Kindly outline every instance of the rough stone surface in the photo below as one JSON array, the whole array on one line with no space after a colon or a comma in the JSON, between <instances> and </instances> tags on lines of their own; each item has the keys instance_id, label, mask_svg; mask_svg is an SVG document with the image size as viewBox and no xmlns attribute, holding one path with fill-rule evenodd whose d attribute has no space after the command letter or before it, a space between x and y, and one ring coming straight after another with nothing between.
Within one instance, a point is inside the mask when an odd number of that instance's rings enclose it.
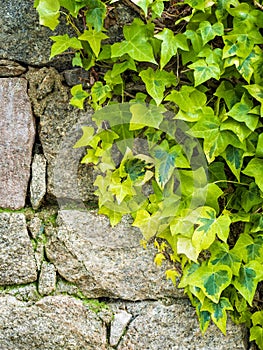
<instances>
[{"instance_id":1,"label":"rough stone surface","mask_svg":"<svg viewBox=\"0 0 263 350\"><path fill-rule=\"evenodd\" d=\"M44 227L44 225L42 221L39 217L35 216L30 220L30 222L28 224L28 228L30 232L32 237L35 239L42 233L43 233Z\"/></svg>"},{"instance_id":2,"label":"rough stone surface","mask_svg":"<svg viewBox=\"0 0 263 350\"><path fill-rule=\"evenodd\" d=\"M110 330L110 345L112 346L116 346L121 338L125 331L127 326L131 320L132 319L132 315L123 310L120 310L120 312L116 313L114 316L113 322L112 322Z\"/></svg>"},{"instance_id":3,"label":"rough stone surface","mask_svg":"<svg viewBox=\"0 0 263 350\"><path fill-rule=\"evenodd\" d=\"M32 206L35 210L39 208L43 200L46 193L46 161L45 157L41 154L35 154L33 159L32 166L32 177L30 185L30 199Z\"/></svg>"},{"instance_id":4,"label":"rough stone surface","mask_svg":"<svg viewBox=\"0 0 263 350\"><path fill-rule=\"evenodd\" d=\"M43 26L39 25L38 15L36 11L33 7L33 1L23 0L12 0L8 1L2 1L0 8L0 44L0 57L24 63L24 64L36 66L50 64L49 58L52 41L48 38L52 35L63 34L69 30L64 24L60 25L55 32L54 32ZM62 69L70 66L71 57L66 55L53 60L52 59L52 64L61 68Z\"/></svg>"},{"instance_id":5,"label":"rough stone surface","mask_svg":"<svg viewBox=\"0 0 263 350\"><path fill-rule=\"evenodd\" d=\"M26 71L26 68L17 63L13 61L8 60L0 59L0 77L9 77L18 76L22 74Z\"/></svg>"},{"instance_id":6,"label":"rough stone surface","mask_svg":"<svg viewBox=\"0 0 263 350\"><path fill-rule=\"evenodd\" d=\"M2 78L0 81L0 103L1 107L0 112L0 152L1 156L0 169L1 186L0 187L0 207L15 209L21 209L25 204L25 200L30 172L31 155L35 134L34 122L29 99L27 95L27 83L25 79L21 78Z\"/></svg>"},{"instance_id":7,"label":"rough stone surface","mask_svg":"<svg viewBox=\"0 0 263 350\"><path fill-rule=\"evenodd\" d=\"M66 198L78 201L94 199L92 183L94 179L92 168L79 163L86 151L84 148L80 149L73 149L74 144L81 136L81 125L91 125L91 109L82 111L69 105L70 94L68 88L62 84L62 78L54 68L44 68L39 70L35 69L30 69L26 76L29 81L29 95L33 105L33 109L36 116L40 117L40 128L39 133L45 157L47 161L47 170L48 178L47 191L49 195L58 199Z\"/></svg>"},{"instance_id":8,"label":"rough stone surface","mask_svg":"<svg viewBox=\"0 0 263 350\"><path fill-rule=\"evenodd\" d=\"M153 262L154 250L150 248L146 250L141 247L140 242L141 236L137 229L131 227L129 222L125 221L111 229L107 218L97 214L93 211L61 210L58 216L58 228L48 239L46 250L47 257L55 266L59 274L68 281L74 282L87 297L104 297L121 298L129 300L156 299L167 295L174 296L183 296L182 292L175 288L170 281L166 281L164 270L156 267Z\"/></svg>"},{"instance_id":9,"label":"rough stone surface","mask_svg":"<svg viewBox=\"0 0 263 350\"><path fill-rule=\"evenodd\" d=\"M56 287L56 270L53 264L43 261L41 267L39 278L38 290L41 295L48 295L55 291Z\"/></svg>"},{"instance_id":10,"label":"rough stone surface","mask_svg":"<svg viewBox=\"0 0 263 350\"><path fill-rule=\"evenodd\" d=\"M226 350L232 349L239 350L243 350L247 349L246 338L246 333L242 327L234 325L231 321L227 323L227 336L224 336L215 325L211 325L206 333L202 337L194 308L190 306L188 300L176 300L170 305L165 305L160 302L141 302L133 304L126 303L125 305L127 312L133 314L133 320L129 323L128 328L125 334L118 345L117 350L136 350L140 349L147 350L155 350L159 349L168 350Z\"/></svg>"},{"instance_id":11,"label":"rough stone surface","mask_svg":"<svg viewBox=\"0 0 263 350\"><path fill-rule=\"evenodd\" d=\"M0 285L20 284L32 282L37 279L36 263L35 261L33 248L27 232L25 216L20 213L0 213Z\"/></svg>"},{"instance_id":12,"label":"rough stone surface","mask_svg":"<svg viewBox=\"0 0 263 350\"><path fill-rule=\"evenodd\" d=\"M29 306L25 302L21 302L13 297L3 296L0 299L0 349L7 350L86 350L106 350L106 331L101 322L94 312L83 306L82 302L73 298L65 296L58 296L46 297L37 302L33 305Z\"/></svg>"}]
</instances>

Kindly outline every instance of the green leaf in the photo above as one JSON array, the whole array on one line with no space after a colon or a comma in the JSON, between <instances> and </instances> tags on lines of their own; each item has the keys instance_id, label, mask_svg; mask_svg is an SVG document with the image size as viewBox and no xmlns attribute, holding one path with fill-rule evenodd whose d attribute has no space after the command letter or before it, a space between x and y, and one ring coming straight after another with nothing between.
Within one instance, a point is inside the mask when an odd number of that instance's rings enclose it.
<instances>
[{"instance_id":1,"label":"green leaf","mask_svg":"<svg viewBox=\"0 0 263 350\"><path fill-rule=\"evenodd\" d=\"M173 72L167 73L169 72L157 70L155 72L150 66L147 70L143 70L139 75L142 79L146 86L146 89L149 94L155 101L158 107L162 101L164 96L165 87L176 86L177 84L177 80Z\"/></svg>"},{"instance_id":2,"label":"green leaf","mask_svg":"<svg viewBox=\"0 0 263 350\"><path fill-rule=\"evenodd\" d=\"M250 212L253 207L262 203L263 203L263 198L261 198L259 189L258 189L257 185L253 182L249 185L249 189L247 191L247 189L242 191L241 201L241 205L243 209L244 209L246 213Z\"/></svg>"},{"instance_id":3,"label":"green leaf","mask_svg":"<svg viewBox=\"0 0 263 350\"><path fill-rule=\"evenodd\" d=\"M196 86L197 86L212 78L219 80L220 78L220 69L218 65L216 64L207 64L205 60L204 59L200 59L193 63L188 66L189 68L194 70L195 87Z\"/></svg>"},{"instance_id":4,"label":"green leaf","mask_svg":"<svg viewBox=\"0 0 263 350\"><path fill-rule=\"evenodd\" d=\"M56 28L59 23L58 19L60 15L59 11L60 7L60 5L59 0L39 0L37 3L36 10L38 11L39 15L39 20L40 24L49 27L52 31Z\"/></svg>"},{"instance_id":5,"label":"green leaf","mask_svg":"<svg viewBox=\"0 0 263 350\"><path fill-rule=\"evenodd\" d=\"M117 203L120 204L126 197L127 196L133 196L137 193L136 192L133 187L133 183L131 179L129 177L125 180L123 181L122 182L120 177L117 182L116 180L111 183L109 187L109 191L116 196Z\"/></svg>"},{"instance_id":6,"label":"green leaf","mask_svg":"<svg viewBox=\"0 0 263 350\"><path fill-rule=\"evenodd\" d=\"M245 124L237 121L231 118L228 118L221 124L220 129L221 130L229 130L233 132L237 136L241 143L243 143L248 137L252 132Z\"/></svg>"},{"instance_id":7,"label":"green leaf","mask_svg":"<svg viewBox=\"0 0 263 350\"><path fill-rule=\"evenodd\" d=\"M263 170L263 159L259 158L253 158L248 164L246 168L242 171L244 174L255 178L255 181L260 190L263 192L263 176L262 178Z\"/></svg>"},{"instance_id":8,"label":"green leaf","mask_svg":"<svg viewBox=\"0 0 263 350\"><path fill-rule=\"evenodd\" d=\"M246 95L245 93L242 97L241 102L236 103L227 114L228 115L230 116L234 119L240 122L244 122L250 130L254 131L256 129L258 122L258 116L251 114L251 112L253 105L252 101L250 101Z\"/></svg>"},{"instance_id":9,"label":"green leaf","mask_svg":"<svg viewBox=\"0 0 263 350\"><path fill-rule=\"evenodd\" d=\"M256 156L259 157L263 158L263 134L259 134L258 137L257 145L256 150Z\"/></svg>"},{"instance_id":10,"label":"green leaf","mask_svg":"<svg viewBox=\"0 0 263 350\"><path fill-rule=\"evenodd\" d=\"M187 39L183 34L179 34L175 35L174 34L170 29L166 28L163 31L155 35L155 39L156 38L162 41L161 48L161 55L160 64L161 70L163 69L165 65L169 62L171 58L177 54L178 48L179 48L185 51L189 51L187 40Z\"/></svg>"},{"instance_id":11,"label":"green leaf","mask_svg":"<svg viewBox=\"0 0 263 350\"><path fill-rule=\"evenodd\" d=\"M147 16L148 9L149 5L153 3L153 0L131 0L135 5L141 8L144 12L145 16Z\"/></svg>"},{"instance_id":12,"label":"green leaf","mask_svg":"<svg viewBox=\"0 0 263 350\"><path fill-rule=\"evenodd\" d=\"M145 61L157 64L153 54L153 49L149 41L149 40L153 33L154 26L150 24L145 25L139 18L135 18L132 24L124 27L124 36L126 40L122 41L123 42L113 44L111 48L112 50L112 58L116 57L120 57L127 53L133 59L141 62Z\"/></svg>"},{"instance_id":13,"label":"green leaf","mask_svg":"<svg viewBox=\"0 0 263 350\"><path fill-rule=\"evenodd\" d=\"M192 239L193 244L199 252L202 250L208 249L215 240L216 234L222 241L226 242L228 237L230 228L231 220L228 215L222 215L216 218L216 212L213 208L207 207L201 207L196 210L200 213L196 223L199 226L195 230L193 234Z\"/></svg>"},{"instance_id":14,"label":"green leaf","mask_svg":"<svg viewBox=\"0 0 263 350\"><path fill-rule=\"evenodd\" d=\"M249 340L251 341L255 340L256 344L258 345L259 349L262 349L263 347L263 328L259 326L254 326L250 328L250 336Z\"/></svg>"},{"instance_id":15,"label":"green leaf","mask_svg":"<svg viewBox=\"0 0 263 350\"><path fill-rule=\"evenodd\" d=\"M225 164L222 162L213 162L209 165L208 169L209 173L209 182L215 182L219 180L226 180L225 168ZM222 184L223 186L220 187L224 187L224 184L223 182Z\"/></svg>"},{"instance_id":16,"label":"green leaf","mask_svg":"<svg viewBox=\"0 0 263 350\"><path fill-rule=\"evenodd\" d=\"M115 226L121 221L122 217L122 214L123 213L112 210L105 206L103 206L99 209L98 213L101 214L103 214L109 217L111 226L113 227Z\"/></svg>"},{"instance_id":17,"label":"green leaf","mask_svg":"<svg viewBox=\"0 0 263 350\"><path fill-rule=\"evenodd\" d=\"M252 84L254 85L244 85L244 86L251 96L255 98L255 99L261 103L261 109L260 111L262 116L263 114L263 87L257 84Z\"/></svg>"},{"instance_id":18,"label":"green leaf","mask_svg":"<svg viewBox=\"0 0 263 350\"><path fill-rule=\"evenodd\" d=\"M132 105L131 106L130 110L132 114L132 117L130 121L130 130L135 130L142 129L146 126L151 127L158 129L160 125L164 118L162 113L166 110L162 108L152 105L147 106L144 104L137 103Z\"/></svg>"},{"instance_id":19,"label":"green leaf","mask_svg":"<svg viewBox=\"0 0 263 350\"><path fill-rule=\"evenodd\" d=\"M183 254L190 260L197 263L198 262L197 260L199 253L195 246L193 245L192 240L191 238L186 237L179 235L177 237L177 254Z\"/></svg>"},{"instance_id":20,"label":"green leaf","mask_svg":"<svg viewBox=\"0 0 263 350\"><path fill-rule=\"evenodd\" d=\"M132 225L138 227L141 231L145 239L148 240L156 234L159 226L159 220L158 213L156 214L150 215L148 211L147 211L143 209L137 211L135 219Z\"/></svg>"},{"instance_id":21,"label":"green leaf","mask_svg":"<svg viewBox=\"0 0 263 350\"><path fill-rule=\"evenodd\" d=\"M70 100L70 104L81 109L85 108L83 106L85 99L90 95L85 91L84 91L81 84L80 84L73 86L71 89L71 93L73 97Z\"/></svg>"},{"instance_id":22,"label":"green leaf","mask_svg":"<svg viewBox=\"0 0 263 350\"><path fill-rule=\"evenodd\" d=\"M83 126L82 129L83 134L81 138L75 143L74 148L78 148L80 147L87 146L93 137L94 133L94 128L89 126Z\"/></svg>"},{"instance_id":23,"label":"green leaf","mask_svg":"<svg viewBox=\"0 0 263 350\"><path fill-rule=\"evenodd\" d=\"M247 263L247 262L256 260L260 262L263 262L263 236L259 235L254 239L250 236L247 234L242 234L237 241L232 251L237 255L245 262Z\"/></svg>"},{"instance_id":24,"label":"green leaf","mask_svg":"<svg viewBox=\"0 0 263 350\"><path fill-rule=\"evenodd\" d=\"M209 162L214 161L215 157L223 153L227 147L230 143L234 147L243 149L244 145L240 142L235 134L229 131L220 131L220 120L216 117L212 115L207 115L199 120L187 133L195 137L204 138L204 144L203 146L205 154Z\"/></svg>"},{"instance_id":25,"label":"green leaf","mask_svg":"<svg viewBox=\"0 0 263 350\"><path fill-rule=\"evenodd\" d=\"M76 38L74 37L70 38L67 33L66 35L52 36L51 38L54 42L51 48L51 50L50 59L55 56L65 51L69 48L78 49L82 49L82 45L80 41Z\"/></svg>"},{"instance_id":26,"label":"green leaf","mask_svg":"<svg viewBox=\"0 0 263 350\"><path fill-rule=\"evenodd\" d=\"M238 275L241 264L241 262L242 258L241 258L231 251L229 249L228 245L225 243L220 243L219 241L215 241L210 248L211 256L209 260L209 264L214 265L225 265L229 267L232 271L234 275Z\"/></svg>"},{"instance_id":27,"label":"green leaf","mask_svg":"<svg viewBox=\"0 0 263 350\"><path fill-rule=\"evenodd\" d=\"M181 110L191 113L191 120L188 121L195 121L192 116L193 114L195 115L197 109L201 109L205 106L207 99L205 93L202 92L195 88L191 86L187 86L183 85L179 91L174 90L167 96L165 100L174 102L177 106L178 105Z\"/></svg>"},{"instance_id":28,"label":"green leaf","mask_svg":"<svg viewBox=\"0 0 263 350\"><path fill-rule=\"evenodd\" d=\"M87 41L89 44L96 57L98 57L100 51L101 45L101 41L108 38L108 36L101 32L97 32L96 30L85 30L83 34L78 37L79 40Z\"/></svg>"},{"instance_id":29,"label":"green leaf","mask_svg":"<svg viewBox=\"0 0 263 350\"><path fill-rule=\"evenodd\" d=\"M253 40L249 34L230 34L222 37L224 41L223 55L223 59L228 58L233 56L237 56L244 59L250 54L252 50L254 45L254 41Z\"/></svg>"},{"instance_id":30,"label":"green leaf","mask_svg":"<svg viewBox=\"0 0 263 350\"><path fill-rule=\"evenodd\" d=\"M89 9L86 14L86 22L88 26L93 27L96 32L98 32L102 31L103 27L103 23L106 16L107 9L105 4L101 1L97 0L88 0L88 5Z\"/></svg>"},{"instance_id":31,"label":"green leaf","mask_svg":"<svg viewBox=\"0 0 263 350\"><path fill-rule=\"evenodd\" d=\"M218 303L220 299L221 294L226 287L229 286L232 280L232 273L230 268L226 266L216 266L218 265L213 266L209 265L210 266L202 266L200 267L187 277L186 277L184 282L190 285L195 286L201 288L205 295L211 300L216 303Z\"/></svg>"},{"instance_id":32,"label":"green leaf","mask_svg":"<svg viewBox=\"0 0 263 350\"><path fill-rule=\"evenodd\" d=\"M210 22L206 21L202 21L199 26L199 28L203 42L203 45L215 38L217 36L222 36L224 33L224 27L222 23L216 23L212 25L211 24Z\"/></svg>"},{"instance_id":33,"label":"green leaf","mask_svg":"<svg viewBox=\"0 0 263 350\"><path fill-rule=\"evenodd\" d=\"M229 145L226 149L224 153L222 155L226 161L229 167L232 172L236 177L239 182L240 180L240 172L242 167L243 161L243 157L244 151L240 149L236 148L231 145Z\"/></svg>"},{"instance_id":34,"label":"green leaf","mask_svg":"<svg viewBox=\"0 0 263 350\"><path fill-rule=\"evenodd\" d=\"M106 101L106 99L111 97L111 90L109 86L107 85L103 85L103 83L99 81L98 81L92 86L91 91L92 100L97 104L97 103L101 105L102 104Z\"/></svg>"},{"instance_id":35,"label":"green leaf","mask_svg":"<svg viewBox=\"0 0 263 350\"><path fill-rule=\"evenodd\" d=\"M247 264L240 267L239 276L234 278L233 283L235 287L244 298L246 299L250 306L252 306L252 303L257 286L258 282L262 280L263 277L262 266L259 262L255 261L252 261Z\"/></svg>"},{"instance_id":36,"label":"green leaf","mask_svg":"<svg viewBox=\"0 0 263 350\"><path fill-rule=\"evenodd\" d=\"M155 159L155 178L160 188L163 189L165 185L169 180L171 177L175 167L175 162L177 155L176 151L172 148L170 149L167 141L165 139L161 144L154 147L152 151L153 156Z\"/></svg>"},{"instance_id":37,"label":"green leaf","mask_svg":"<svg viewBox=\"0 0 263 350\"><path fill-rule=\"evenodd\" d=\"M226 334L226 330L227 314L227 310L232 310L233 312L233 308L228 298L222 297L217 304L213 302L207 298L205 299L203 304L201 308L201 311L208 311L210 314L213 321L222 332L225 336Z\"/></svg>"}]
</instances>

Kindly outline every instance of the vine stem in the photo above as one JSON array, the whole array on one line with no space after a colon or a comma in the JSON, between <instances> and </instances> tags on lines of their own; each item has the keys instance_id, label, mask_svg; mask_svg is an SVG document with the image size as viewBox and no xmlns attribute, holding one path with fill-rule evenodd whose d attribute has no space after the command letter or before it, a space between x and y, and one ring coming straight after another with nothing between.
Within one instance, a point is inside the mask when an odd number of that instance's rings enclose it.
<instances>
[{"instance_id":1,"label":"vine stem","mask_svg":"<svg viewBox=\"0 0 263 350\"><path fill-rule=\"evenodd\" d=\"M215 183L213 184L224 182L235 184L242 185L249 187L249 184L235 181L227 180L218 180L212 183Z\"/></svg>"}]
</instances>

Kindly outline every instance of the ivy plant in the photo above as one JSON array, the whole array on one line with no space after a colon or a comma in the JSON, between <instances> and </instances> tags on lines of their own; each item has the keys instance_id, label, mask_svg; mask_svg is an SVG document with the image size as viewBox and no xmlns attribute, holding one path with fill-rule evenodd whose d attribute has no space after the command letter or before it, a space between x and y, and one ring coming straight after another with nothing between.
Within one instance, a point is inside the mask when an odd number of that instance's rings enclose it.
<instances>
[{"instance_id":1,"label":"ivy plant","mask_svg":"<svg viewBox=\"0 0 263 350\"><path fill-rule=\"evenodd\" d=\"M182 1L138 0L129 1L136 14L131 22L124 26L122 40L109 45L106 24L117 1L85 0L35 0L35 6L40 16L40 23L54 30L63 16L71 31L52 37L51 58L65 52L72 56L72 65L81 67L93 73L90 90L80 84L72 87L70 104L82 109L88 102L94 109L93 119L97 127L83 126L83 135L74 147L87 147L87 152L81 163L92 164L98 173L95 182L99 212L108 216L112 225L116 225L128 213L133 219L132 225L139 228L144 236L143 245L154 244L157 250L155 261L158 266L168 259L172 266L166 273L167 277L184 290L195 307L202 332L206 331L212 320L225 335L228 315L237 323L245 323L250 329L250 339L263 349L262 272L263 254L263 139L262 135L263 95L263 59L262 48L263 6L258 1L216 0L186 0Z\"/></svg>"}]
</instances>

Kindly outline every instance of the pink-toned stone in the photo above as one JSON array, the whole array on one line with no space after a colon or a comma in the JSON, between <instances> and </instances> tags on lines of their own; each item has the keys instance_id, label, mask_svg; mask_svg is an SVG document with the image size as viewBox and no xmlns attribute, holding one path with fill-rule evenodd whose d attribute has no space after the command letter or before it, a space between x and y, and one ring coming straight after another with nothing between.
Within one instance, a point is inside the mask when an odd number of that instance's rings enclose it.
<instances>
[{"instance_id":1,"label":"pink-toned stone","mask_svg":"<svg viewBox=\"0 0 263 350\"><path fill-rule=\"evenodd\" d=\"M1 182L0 189L0 207L4 208L19 209L24 207L30 172L31 156L35 135L35 130L34 119L32 113L31 106L27 92L27 81L22 78L1 78L0 81L0 167L0 178Z\"/></svg>"}]
</instances>

